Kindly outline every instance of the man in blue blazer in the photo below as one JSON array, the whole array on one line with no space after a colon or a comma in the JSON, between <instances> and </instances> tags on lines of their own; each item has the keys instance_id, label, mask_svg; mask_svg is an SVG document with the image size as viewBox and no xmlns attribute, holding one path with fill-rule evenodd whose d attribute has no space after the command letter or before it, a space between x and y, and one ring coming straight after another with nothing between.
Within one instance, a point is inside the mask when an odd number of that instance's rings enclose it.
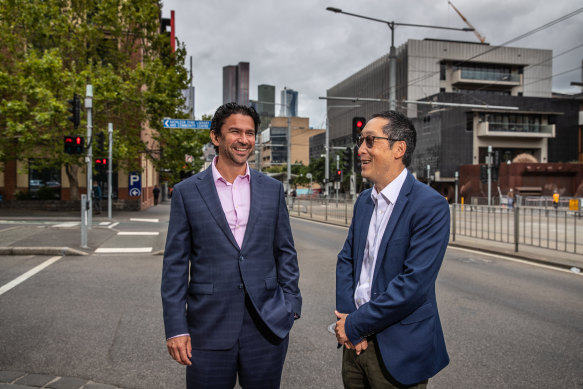
<instances>
[{"instance_id":1,"label":"man in blue blazer","mask_svg":"<svg viewBox=\"0 0 583 389\"><path fill-rule=\"evenodd\" d=\"M342 371L345 388L425 388L428 380L449 363L437 308L435 292L435 283L449 239L449 208L446 200L430 187L417 181L407 170L416 142L416 132L412 123L402 114L392 111L388 111L376 115L367 123L358 140L363 176L375 186L361 193L355 204L353 219L344 246L338 256L336 278L336 333L339 344L344 345Z\"/></svg>"},{"instance_id":2,"label":"man in blue blazer","mask_svg":"<svg viewBox=\"0 0 583 389\"><path fill-rule=\"evenodd\" d=\"M288 344L288 334L294 322L300 316L302 300L298 286L299 270L282 183L249 168L247 158L253 153L259 118L254 109L229 102L219 108L212 119L210 136L218 155L208 169L174 186L168 233L164 257L161 289L167 346L170 354L178 362L186 366L186 382L188 388L234 388L237 377L242 388L278 388Z\"/></svg>"}]
</instances>

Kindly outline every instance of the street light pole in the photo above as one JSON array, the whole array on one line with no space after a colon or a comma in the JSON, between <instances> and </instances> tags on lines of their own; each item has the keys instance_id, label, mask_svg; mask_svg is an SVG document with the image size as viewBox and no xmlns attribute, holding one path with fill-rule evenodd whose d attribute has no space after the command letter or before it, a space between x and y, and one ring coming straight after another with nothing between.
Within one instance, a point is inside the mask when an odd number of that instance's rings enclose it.
<instances>
[{"instance_id":1,"label":"street light pole","mask_svg":"<svg viewBox=\"0 0 583 389\"><path fill-rule=\"evenodd\" d=\"M341 9L333 7L327 7L326 10L333 12L365 19L385 24L391 29L391 43L389 55L389 106L390 110L395 110L396 106L396 49L394 45L394 32L395 26L403 26L416 27L440 29L469 32L467 31L475 31L471 28L457 28L440 26L416 24L404 23L398 23L393 21L389 21L343 11Z\"/></svg>"}]
</instances>

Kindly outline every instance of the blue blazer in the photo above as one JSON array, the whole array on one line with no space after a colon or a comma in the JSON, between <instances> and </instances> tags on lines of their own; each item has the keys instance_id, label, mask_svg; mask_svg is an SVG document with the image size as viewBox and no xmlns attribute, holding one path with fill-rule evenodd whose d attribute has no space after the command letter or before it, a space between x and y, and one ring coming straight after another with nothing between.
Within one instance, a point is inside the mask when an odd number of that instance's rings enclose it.
<instances>
[{"instance_id":1,"label":"blue blazer","mask_svg":"<svg viewBox=\"0 0 583 389\"><path fill-rule=\"evenodd\" d=\"M375 335L385 365L390 374L401 383L407 385L415 384L431 377L447 365L449 361L437 308L435 292L435 282L448 244L450 223L448 202L434 190L418 181L408 172L382 238L374 271L371 292L371 300L357 310L354 301L354 293L359 280L370 221L375 206L370 196L372 188L362 192L356 201L353 218L343 250L338 254L336 278L336 309L340 312L349 314L345 324L346 334L354 345L367 336Z\"/></svg>"},{"instance_id":2,"label":"blue blazer","mask_svg":"<svg viewBox=\"0 0 583 389\"><path fill-rule=\"evenodd\" d=\"M251 302L266 326L273 334L282 339L287 336L294 322L294 313L301 314L302 298L298 287L299 271L282 183L250 169L251 203L247 227L241 249L237 244L226 220L213 179L212 166L204 171L174 186L172 198L170 219L163 263L161 290L166 339L181 334L190 333L193 348L211 350L224 350L233 347L240 333L245 305L245 292L249 295Z\"/></svg>"}]
</instances>

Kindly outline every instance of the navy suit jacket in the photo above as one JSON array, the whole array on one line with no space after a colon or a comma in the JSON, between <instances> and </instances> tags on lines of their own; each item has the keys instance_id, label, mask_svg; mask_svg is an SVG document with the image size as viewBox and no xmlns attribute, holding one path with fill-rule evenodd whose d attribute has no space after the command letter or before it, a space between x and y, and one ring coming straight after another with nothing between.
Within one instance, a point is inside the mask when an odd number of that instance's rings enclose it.
<instances>
[{"instance_id":1,"label":"navy suit jacket","mask_svg":"<svg viewBox=\"0 0 583 389\"><path fill-rule=\"evenodd\" d=\"M408 173L396 202L382 238L374 271L371 292L371 300L357 310L354 300L354 293L359 280L370 221L374 208L370 189L361 193L356 202L353 218L346 241L338 257L336 279L336 307L339 312L349 314L345 324L346 334L352 343L356 344L366 337L375 335L382 358L389 373L402 384L415 384L433 376L449 362L436 303L435 282L448 244L450 223L448 202L434 190L417 180Z\"/></svg>"},{"instance_id":2,"label":"navy suit jacket","mask_svg":"<svg viewBox=\"0 0 583 389\"><path fill-rule=\"evenodd\" d=\"M287 336L294 322L294 313L300 314L302 300L298 286L299 270L282 184L250 168L251 204L247 227L241 249L238 245L230 229L221 205L212 175L212 166L204 171L176 185L173 192L169 225L163 263L161 290L166 339L181 334L190 333L193 348L211 350L224 350L233 347L238 338L242 324L246 292L262 320L272 333L282 339Z\"/></svg>"}]
</instances>

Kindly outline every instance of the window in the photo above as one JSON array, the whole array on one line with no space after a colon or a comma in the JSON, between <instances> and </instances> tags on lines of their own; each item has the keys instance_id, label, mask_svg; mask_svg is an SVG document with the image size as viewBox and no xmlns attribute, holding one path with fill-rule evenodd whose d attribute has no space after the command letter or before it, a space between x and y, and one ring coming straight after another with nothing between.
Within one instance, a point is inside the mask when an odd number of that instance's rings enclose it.
<instances>
[{"instance_id":1,"label":"window","mask_svg":"<svg viewBox=\"0 0 583 389\"><path fill-rule=\"evenodd\" d=\"M46 200L59 199L61 198L61 171L60 167L51 167L45 168L35 167L43 161L36 161L33 159L29 159L29 180L28 184L29 188L29 196L34 199Z\"/></svg>"}]
</instances>

